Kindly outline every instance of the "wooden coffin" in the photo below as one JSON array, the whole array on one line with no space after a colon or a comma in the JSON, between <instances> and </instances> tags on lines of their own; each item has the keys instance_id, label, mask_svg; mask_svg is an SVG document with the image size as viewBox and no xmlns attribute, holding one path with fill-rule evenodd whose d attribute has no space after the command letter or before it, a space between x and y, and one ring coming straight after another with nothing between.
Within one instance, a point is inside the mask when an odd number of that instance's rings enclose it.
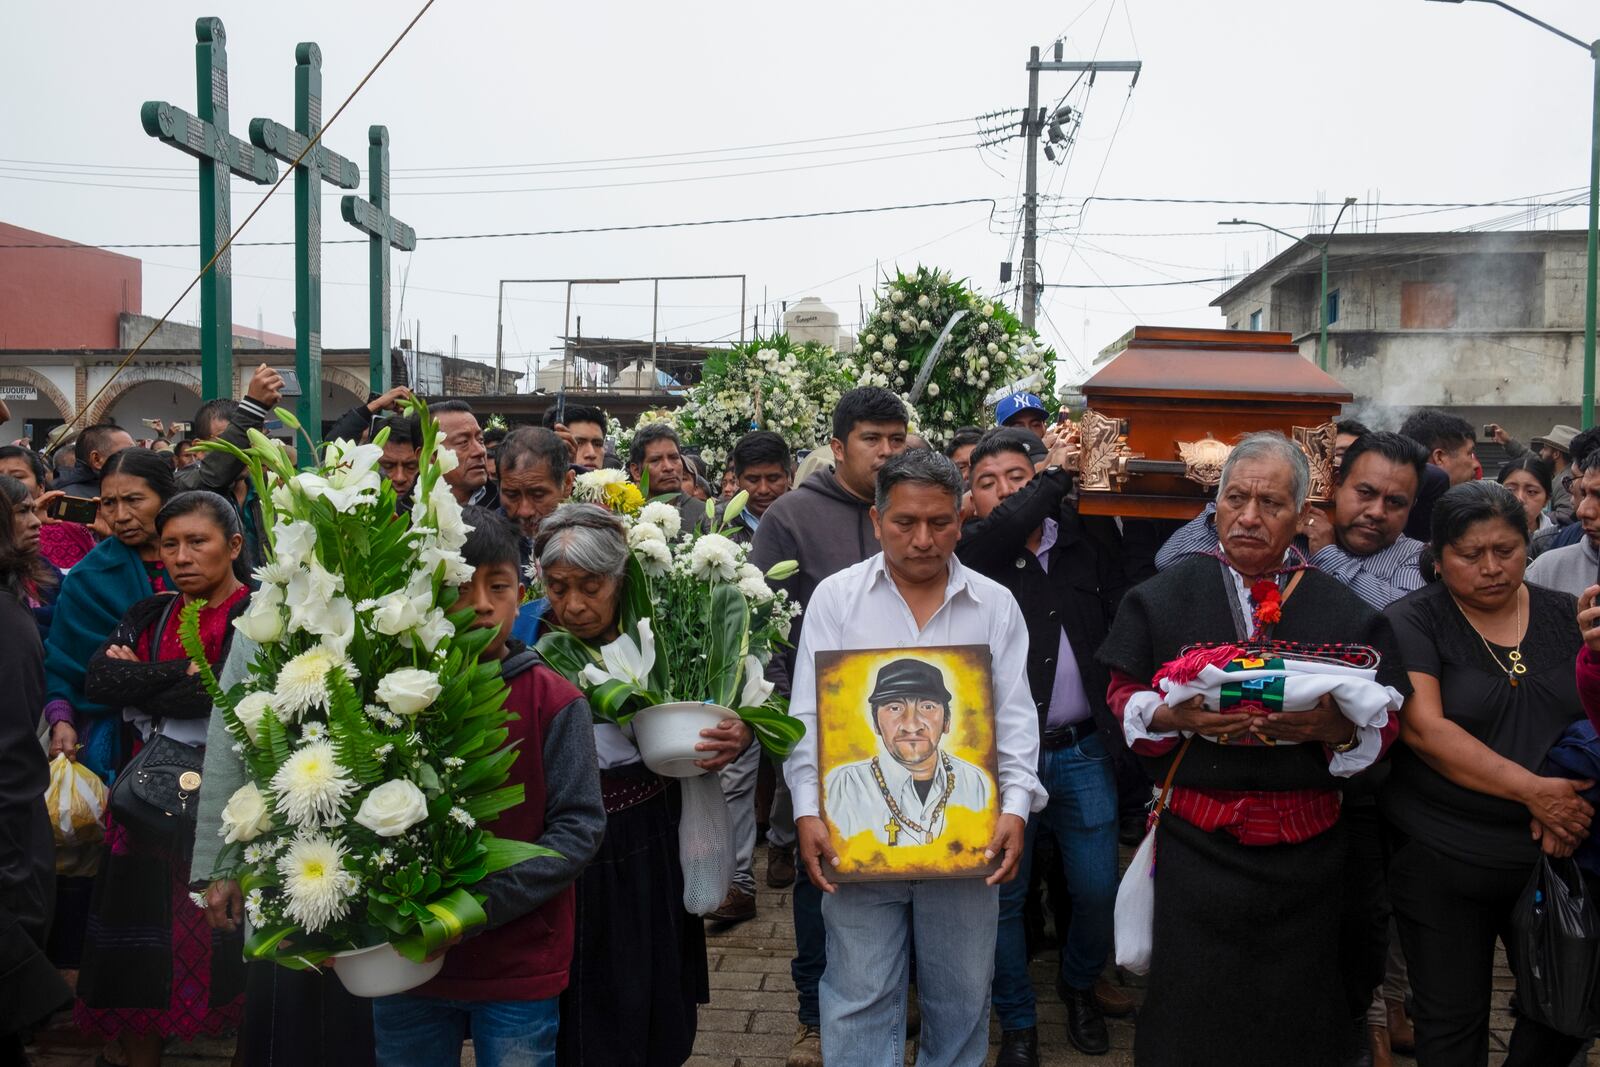
<instances>
[{"instance_id":1,"label":"wooden coffin","mask_svg":"<svg viewBox=\"0 0 1600 1067\"><path fill-rule=\"evenodd\" d=\"M1288 333L1138 326L1125 350L1082 385L1087 411L1079 427L1083 445L1080 461L1080 508L1084 513L1179 519L1193 518L1214 495L1222 464L1233 442L1252 431L1277 430L1299 443L1312 463L1312 500L1324 503L1331 494L1334 421L1353 395L1335 379L1302 357Z\"/></svg>"}]
</instances>

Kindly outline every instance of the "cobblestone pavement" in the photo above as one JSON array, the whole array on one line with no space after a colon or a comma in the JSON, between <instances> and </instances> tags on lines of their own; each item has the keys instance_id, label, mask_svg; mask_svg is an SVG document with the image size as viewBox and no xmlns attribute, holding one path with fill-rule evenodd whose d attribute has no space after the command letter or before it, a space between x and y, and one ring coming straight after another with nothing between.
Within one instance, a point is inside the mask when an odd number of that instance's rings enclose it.
<instances>
[{"instance_id":1,"label":"cobblestone pavement","mask_svg":"<svg viewBox=\"0 0 1600 1067\"><path fill-rule=\"evenodd\" d=\"M728 928L708 928L711 1003L700 1010L698 1039L690 1067L782 1067L795 1033L795 996L789 968L794 948L789 892L770 890L761 880L765 867L764 849L757 854L758 912L756 919ZM1041 1055L1045 1067L1127 1067L1132 1064L1133 1020L1108 1020L1112 1049L1105 1057L1089 1057L1076 1053L1066 1039L1064 1010L1053 994L1054 951L1034 960L1031 969L1039 1000ZM34 1067L94 1067L97 1047L88 1043L64 1044L74 1036L69 1028L50 1033L33 1051ZM227 1067L234 1042L219 1040L172 1046L165 1060L174 1067ZM1491 1064L1500 1063L1512 1023L1507 1006L1514 982L1501 961L1495 973ZM1587 1063L1600 1067L1600 1052L1590 1053ZM908 1045L907 1064L913 1063L914 1043ZM1410 1057L1396 1057L1396 1064L1414 1064ZM469 1047L462 1065L475 1063ZM1142 991L1130 984L1136 998Z\"/></svg>"}]
</instances>

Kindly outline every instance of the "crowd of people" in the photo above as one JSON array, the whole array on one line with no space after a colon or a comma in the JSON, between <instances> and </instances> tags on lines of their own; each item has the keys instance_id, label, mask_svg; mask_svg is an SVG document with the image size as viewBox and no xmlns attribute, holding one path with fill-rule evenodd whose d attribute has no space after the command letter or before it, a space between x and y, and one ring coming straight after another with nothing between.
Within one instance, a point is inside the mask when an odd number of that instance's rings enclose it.
<instances>
[{"instance_id":1,"label":"crowd of people","mask_svg":"<svg viewBox=\"0 0 1600 1067\"><path fill-rule=\"evenodd\" d=\"M485 881L490 931L452 948L440 977L406 995L361 1001L323 974L243 961L240 887L215 867L240 763L178 636L178 613L197 600L203 655L227 681L242 677L255 645L230 624L246 610L268 542L254 488L236 458L204 440L243 444L270 419L284 382L263 365L241 399L206 402L181 447L149 448L112 423L83 428L66 452L0 447L0 675L9 692L0 733L0 1061L24 1063L26 1030L67 1003L108 1064L158 1065L168 1042L237 1032L239 1065L453 1065L470 1036L479 1064L681 1065L694 1050L699 1006L709 1001L705 928L756 918L757 843L766 840L765 882L792 889L796 1029L788 1067L899 1064L909 1030L927 1067L984 1063L996 1019L1001 1067L1040 1063L1037 995L1028 973L1051 915L1068 1042L1087 1056L1109 1052L1106 1017L1135 1011L1111 964L1120 845L1138 844L1159 795L1151 965L1135 1032L1139 1065L1387 1064L1398 1049L1431 1066L1487 1063L1494 949L1540 855L1571 857L1600 878L1600 849L1588 845L1597 784L1568 769L1600 757L1600 433L1558 426L1525 449L1496 426L1482 428L1511 458L1489 478L1476 462L1477 428L1443 411L1415 411L1393 432L1340 421L1331 507L1311 507L1308 458L1279 433L1253 433L1235 444L1205 511L1185 525L1080 514L1075 437L1036 396L1004 397L989 429L960 428L941 453L915 437L899 397L867 386L843 394L827 450L799 457L777 433L752 429L717 472L667 424L642 425L618 454L602 410L565 402L541 424L488 433L462 400L430 407L455 464L444 476L472 528L463 554L476 569L459 602L498 635L485 651L510 684L529 800L501 829L556 850ZM593 720L582 696L529 649L554 628L599 645L617 637L630 551L624 524L604 507L570 501L579 473L615 467L692 526L741 491L749 501L727 529L763 571L794 561L781 586L804 612L767 675L809 732L776 767L737 718L703 732L701 768L719 776L732 823L733 876L725 900L702 919L683 909L675 785L646 769L628 732ZM843 882L819 805L815 655L836 650L981 645L991 649L999 815L986 878ZM109 783L160 736L204 752L204 782L193 836L157 835L109 815L97 871L57 877L44 801L50 759L63 755ZM1360 652L1402 704L1392 716L1329 694L1301 713L1167 700L1160 679L1189 649L1230 645ZM341 415L326 437L383 438L380 471L409 509L423 433L399 387ZM1520 1016L1506 1063L1565 1065L1584 1042ZM906 804L938 816L942 797L921 788Z\"/></svg>"}]
</instances>

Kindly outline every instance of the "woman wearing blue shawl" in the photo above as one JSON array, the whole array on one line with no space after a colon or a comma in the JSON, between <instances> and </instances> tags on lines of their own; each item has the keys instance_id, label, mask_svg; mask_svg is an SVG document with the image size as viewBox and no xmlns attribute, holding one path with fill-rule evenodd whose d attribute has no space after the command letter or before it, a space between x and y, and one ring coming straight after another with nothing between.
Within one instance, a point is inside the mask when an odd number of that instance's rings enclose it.
<instances>
[{"instance_id":1,"label":"woman wearing blue shawl","mask_svg":"<svg viewBox=\"0 0 1600 1067\"><path fill-rule=\"evenodd\" d=\"M83 688L88 662L134 604L156 593L175 591L162 570L156 536L156 515L176 490L173 472L166 460L152 450L133 447L114 453L101 469L100 510L115 536L103 541L68 573L61 587L46 649L46 719L51 725L50 757L63 751L109 782L125 761L122 708L103 705L86 699Z\"/></svg>"}]
</instances>

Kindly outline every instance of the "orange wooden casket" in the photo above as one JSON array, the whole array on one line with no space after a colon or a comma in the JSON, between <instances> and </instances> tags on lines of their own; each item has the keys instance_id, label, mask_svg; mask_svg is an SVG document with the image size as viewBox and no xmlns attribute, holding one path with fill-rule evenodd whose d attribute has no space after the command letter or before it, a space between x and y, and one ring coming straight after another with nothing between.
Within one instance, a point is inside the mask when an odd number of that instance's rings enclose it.
<instances>
[{"instance_id":1,"label":"orange wooden casket","mask_svg":"<svg viewBox=\"0 0 1600 1067\"><path fill-rule=\"evenodd\" d=\"M1078 426L1082 441L1079 508L1088 514L1187 519L1199 513L1214 493L1224 461L1234 441L1251 432L1276 429L1298 443L1307 454L1312 466L1312 501L1326 502L1332 492L1334 421L1353 395L1336 380L1304 358L1287 333L1138 326L1125 350L1082 385L1087 411Z\"/></svg>"}]
</instances>

